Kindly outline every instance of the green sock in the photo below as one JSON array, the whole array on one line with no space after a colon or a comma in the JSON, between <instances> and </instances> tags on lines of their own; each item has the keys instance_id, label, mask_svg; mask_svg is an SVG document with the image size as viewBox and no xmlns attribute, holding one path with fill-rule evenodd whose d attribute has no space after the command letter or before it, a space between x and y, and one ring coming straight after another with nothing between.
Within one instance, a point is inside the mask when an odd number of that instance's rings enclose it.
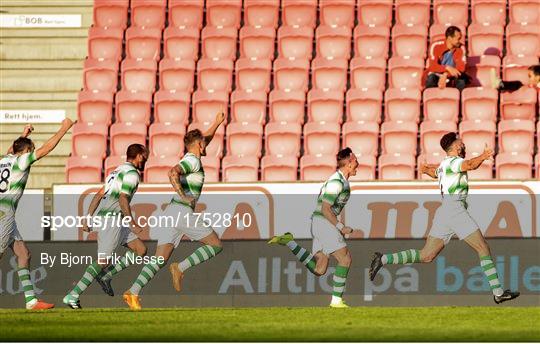
<instances>
[{"instance_id":1,"label":"green sock","mask_svg":"<svg viewBox=\"0 0 540 344\"><path fill-rule=\"evenodd\" d=\"M382 263L386 265L387 264L399 264L420 263L420 254L419 250L413 249L408 250L402 251L395 253L388 254L384 254L381 259Z\"/></svg>"},{"instance_id":2,"label":"green sock","mask_svg":"<svg viewBox=\"0 0 540 344\"><path fill-rule=\"evenodd\" d=\"M29 269L25 267L21 268L20 267L17 271L19 278L21 284L24 292L25 297L25 301L27 304L36 301L33 301L38 299L35 297L34 288L32 281L31 281Z\"/></svg>"},{"instance_id":3,"label":"green sock","mask_svg":"<svg viewBox=\"0 0 540 344\"><path fill-rule=\"evenodd\" d=\"M337 265L333 277L333 292L332 294L333 296L341 298L343 294L349 269L348 267Z\"/></svg>"},{"instance_id":4,"label":"green sock","mask_svg":"<svg viewBox=\"0 0 540 344\"><path fill-rule=\"evenodd\" d=\"M93 281L97 275L101 272L102 268L97 262L94 262L88 266L83 275L79 281L70 293L74 297L78 298L82 292L87 289L87 288Z\"/></svg>"},{"instance_id":5,"label":"green sock","mask_svg":"<svg viewBox=\"0 0 540 344\"><path fill-rule=\"evenodd\" d=\"M141 289L146 286L149 282L166 263L164 261L162 264L154 263L149 263L144 266L141 271L137 278L130 289L130 292L135 295L139 294Z\"/></svg>"},{"instance_id":6,"label":"green sock","mask_svg":"<svg viewBox=\"0 0 540 344\"><path fill-rule=\"evenodd\" d=\"M125 256L120 259L120 260L117 264L108 266L105 275L101 277L104 280L108 280L112 278L112 276L129 266L133 261L135 254L132 250L128 250L125 255Z\"/></svg>"},{"instance_id":7,"label":"green sock","mask_svg":"<svg viewBox=\"0 0 540 344\"><path fill-rule=\"evenodd\" d=\"M497 296L502 295L504 291L503 290L499 280L497 271L492 259L490 256L484 256L480 257L481 265L486 276L493 294Z\"/></svg>"},{"instance_id":8,"label":"green sock","mask_svg":"<svg viewBox=\"0 0 540 344\"><path fill-rule=\"evenodd\" d=\"M185 259L179 263L179 269L183 272L192 267L210 259L214 257L222 251L222 247L207 245L205 245L200 247L196 250L189 256Z\"/></svg>"},{"instance_id":9,"label":"green sock","mask_svg":"<svg viewBox=\"0 0 540 344\"><path fill-rule=\"evenodd\" d=\"M314 257L310 252L303 248L299 245L293 240L292 240L287 243L287 245L292 252L298 259L300 262L306 266L308 270L315 274L316 261L315 261Z\"/></svg>"}]
</instances>

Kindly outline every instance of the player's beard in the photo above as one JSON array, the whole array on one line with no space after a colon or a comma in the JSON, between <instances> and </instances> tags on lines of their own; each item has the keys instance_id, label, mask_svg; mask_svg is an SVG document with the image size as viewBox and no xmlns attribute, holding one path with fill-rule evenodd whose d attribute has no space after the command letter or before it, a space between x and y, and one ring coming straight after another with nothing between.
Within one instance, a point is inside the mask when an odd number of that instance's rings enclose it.
<instances>
[{"instance_id":1,"label":"player's beard","mask_svg":"<svg viewBox=\"0 0 540 344\"><path fill-rule=\"evenodd\" d=\"M460 149L459 156L464 159L466 155L466 152L464 147Z\"/></svg>"}]
</instances>

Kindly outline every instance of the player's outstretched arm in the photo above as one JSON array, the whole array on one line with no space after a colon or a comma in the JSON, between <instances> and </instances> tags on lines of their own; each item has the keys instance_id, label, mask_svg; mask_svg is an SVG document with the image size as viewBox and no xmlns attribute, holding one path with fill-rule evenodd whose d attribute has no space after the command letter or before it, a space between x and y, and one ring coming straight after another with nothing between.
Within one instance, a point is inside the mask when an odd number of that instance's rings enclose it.
<instances>
[{"instance_id":1,"label":"player's outstretched arm","mask_svg":"<svg viewBox=\"0 0 540 344\"><path fill-rule=\"evenodd\" d=\"M22 134L19 136L25 138L29 136L32 133L34 129L32 125L30 124L26 124L24 127ZM11 145L8 150L7 153L8 154L13 154L13 146Z\"/></svg>"},{"instance_id":2,"label":"player's outstretched arm","mask_svg":"<svg viewBox=\"0 0 540 344\"><path fill-rule=\"evenodd\" d=\"M425 161L420 164L420 170L422 174L425 174L435 179L437 178L436 170L438 167L437 165L431 164L427 164Z\"/></svg>"},{"instance_id":3,"label":"player's outstretched arm","mask_svg":"<svg viewBox=\"0 0 540 344\"><path fill-rule=\"evenodd\" d=\"M203 134L205 138L206 144L209 144L212 140L215 134L215 133L221 124L223 123L225 119L225 115L223 111L222 110L216 115L214 123L209 127L207 131Z\"/></svg>"},{"instance_id":4,"label":"player's outstretched arm","mask_svg":"<svg viewBox=\"0 0 540 344\"><path fill-rule=\"evenodd\" d=\"M47 155L56 147L63 137L69 130L73 126L74 122L71 119L67 118L62 121L60 129L46 142L42 146L36 150L36 159L38 160L43 157Z\"/></svg>"},{"instance_id":5,"label":"player's outstretched arm","mask_svg":"<svg viewBox=\"0 0 540 344\"><path fill-rule=\"evenodd\" d=\"M484 152L480 155L474 158L462 161L461 170L463 172L472 170L476 170L483 162L483 161L488 160L492 158L494 153L493 149L489 148L488 147L486 143L485 147Z\"/></svg>"},{"instance_id":6,"label":"player's outstretched arm","mask_svg":"<svg viewBox=\"0 0 540 344\"><path fill-rule=\"evenodd\" d=\"M103 197L105 191L105 187L103 187L95 193L88 210L88 214L89 216L93 216L100 202ZM82 229L88 233L91 229L86 220L84 220L82 224Z\"/></svg>"}]
</instances>

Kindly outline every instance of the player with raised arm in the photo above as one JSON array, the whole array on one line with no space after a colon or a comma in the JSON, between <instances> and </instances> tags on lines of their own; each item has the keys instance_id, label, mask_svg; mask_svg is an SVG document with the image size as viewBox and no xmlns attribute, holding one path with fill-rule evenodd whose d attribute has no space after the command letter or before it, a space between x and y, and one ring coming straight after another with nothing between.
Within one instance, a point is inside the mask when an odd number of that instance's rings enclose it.
<instances>
[{"instance_id":1,"label":"player with raised arm","mask_svg":"<svg viewBox=\"0 0 540 344\"><path fill-rule=\"evenodd\" d=\"M185 271L191 267L213 258L222 251L222 244L217 234L206 224L200 222L198 217L193 214L198 199L201 193L204 182L204 172L200 157L206 155L206 148L213 138L216 131L226 118L221 110L216 116L215 121L204 134L198 129L189 131L184 137L184 141L187 152L177 165L173 166L169 172L169 179L176 193L162 215L179 221L169 228L155 228L158 241L155 256L162 259L162 263L150 263L145 265L130 289L124 293L124 300L132 310L140 310L139 293L166 263L184 235L188 236L192 241L200 241L203 245L181 262L169 264L174 288L180 292L182 288L182 281Z\"/></svg>"},{"instance_id":2,"label":"player with raised arm","mask_svg":"<svg viewBox=\"0 0 540 344\"><path fill-rule=\"evenodd\" d=\"M81 309L79 297L96 278L106 294L115 296L110 282L113 275L124 269L132 263L135 255L142 256L146 255L146 247L142 240L137 236L142 230L132 214L130 202L138 187L140 180L139 171L143 171L149 154L147 148L140 144L132 144L127 148L126 157L126 162L119 166L107 176L105 185L94 195L88 211L88 216L93 217L97 209L97 216L102 219L102 224L97 226L97 233L98 257L86 269L82 277L72 290L63 298L63 303L73 309ZM112 264L112 256L115 250L120 245L126 246L128 250L124 257L120 258L119 262ZM130 221L130 227L120 226L116 217L127 217ZM83 224L83 231L90 232L93 227L85 220Z\"/></svg>"},{"instance_id":3,"label":"player with raised arm","mask_svg":"<svg viewBox=\"0 0 540 344\"><path fill-rule=\"evenodd\" d=\"M479 254L480 264L488 281L494 297L494 301L498 304L519 297L519 292L513 292L509 290L503 290L487 243L474 219L469 215L467 202L468 186L467 171L476 170L484 161L493 158L493 150L486 147L482 154L472 159L465 159L465 146L462 140L458 138L457 133L446 133L440 141L441 146L447 155L440 165L421 164L420 168L422 173L438 179L442 200L442 204L435 216L431 230L424 246L421 250L411 249L395 253L383 254L376 252L373 257L370 268L370 279L373 281L377 273L383 265L392 264L430 263L434 260L454 235L463 240Z\"/></svg>"},{"instance_id":4,"label":"player with raised arm","mask_svg":"<svg viewBox=\"0 0 540 344\"><path fill-rule=\"evenodd\" d=\"M354 231L349 227L344 225L338 217L345 206L350 196L349 178L355 175L358 167L358 161L351 149L347 147L337 154L337 170L323 185L317 199L317 205L311 217L311 232L313 240L312 250L313 254L303 248L295 242L292 234L288 232L280 236L275 236L267 243L272 244L286 245L298 259L309 271L318 276L324 275L328 269L329 256L333 256L338 262L333 278L333 292L330 307L337 308L348 308L342 297L344 291L347 277L351 263L351 256L343 237Z\"/></svg>"},{"instance_id":5,"label":"player with raised arm","mask_svg":"<svg viewBox=\"0 0 540 344\"><path fill-rule=\"evenodd\" d=\"M17 228L15 217L17 206L25 188L32 164L49 154L58 144L75 122L67 118L62 121L60 129L39 148L35 149L34 143L29 137L33 130L32 125L26 125L21 136L13 142L12 146L8 150L8 154L0 158L0 259L9 246L17 258L18 269L17 273L23 289L27 309L36 310L53 308L54 304L47 303L41 300L37 299L31 279L29 270L30 260L30 253Z\"/></svg>"}]
</instances>

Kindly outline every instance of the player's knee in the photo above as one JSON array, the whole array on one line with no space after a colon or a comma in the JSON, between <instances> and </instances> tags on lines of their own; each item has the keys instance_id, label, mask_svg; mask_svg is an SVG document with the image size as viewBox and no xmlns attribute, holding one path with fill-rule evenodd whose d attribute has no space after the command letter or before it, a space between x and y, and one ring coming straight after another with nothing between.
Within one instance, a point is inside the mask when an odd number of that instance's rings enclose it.
<instances>
[{"instance_id":1,"label":"player's knee","mask_svg":"<svg viewBox=\"0 0 540 344\"><path fill-rule=\"evenodd\" d=\"M20 262L26 262L30 260L31 258L31 253L25 247L18 252L17 257L18 258Z\"/></svg>"},{"instance_id":2,"label":"player's knee","mask_svg":"<svg viewBox=\"0 0 540 344\"><path fill-rule=\"evenodd\" d=\"M314 270L313 272L315 275L320 277L326 273L326 266L317 266Z\"/></svg>"},{"instance_id":3,"label":"player's knee","mask_svg":"<svg viewBox=\"0 0 540 344\"><path fill-rule=\"evenodd\" d=\"M147 247L145 246L141 246L143 247L138 248L137 253L139 256L143 257L147 255Z\"/></svg>"},{"instance_id":4,"label":"player's knee","mask_svg":"<svg viewBox=\"0 0 540 344\"><path fill-rule=\"evenodd\" d=\"M347 253L342 256L339 261L340 265L345 266L347 267L351 265L352 261L352 255L351 257L350 252L347 251Z\"/></svg>"}]
</instances>

